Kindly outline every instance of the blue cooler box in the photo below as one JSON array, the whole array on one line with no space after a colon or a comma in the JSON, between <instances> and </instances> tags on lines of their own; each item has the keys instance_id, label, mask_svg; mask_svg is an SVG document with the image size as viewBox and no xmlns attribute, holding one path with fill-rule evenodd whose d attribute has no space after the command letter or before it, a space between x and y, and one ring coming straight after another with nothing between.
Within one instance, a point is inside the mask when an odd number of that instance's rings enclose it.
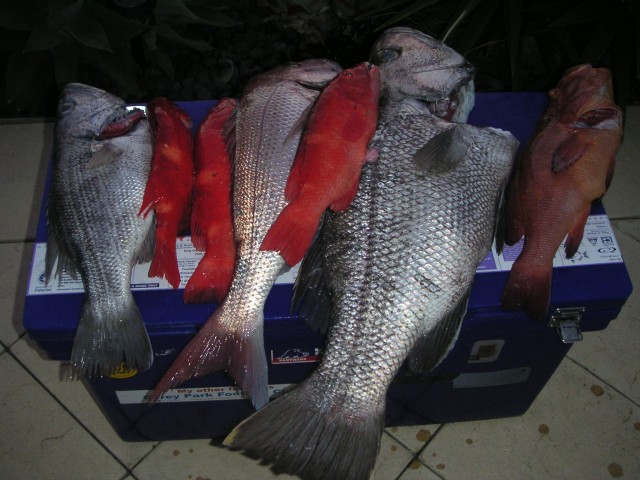
<instances>
[{"instance_id":1,"label":"blue cooler box","mask_svg":"<svg viewBox=\"0 0 640 480\"><path fill-rule=\"evenodd\" d=\"M579 341L582 332L604 329L616 316L633 289L608 219L601 205L592 210L581 247L573 259L565 259L560 249L554 260L552 302L547 323L535 322L524 313L501 311L500 300L510 266L519 253L521 245L508 248L499 256L493 248L479 267L460 334L455 346L441 364L428 375L416 375L403 367L388 391L386 426L451 422L517 416L527 410L569 350L572 342ZM215 309L215 304L185 305L182 299L183 287L200 258L187 237L178 241L177 247L182 277L181 287L173 291L166 281L145 276L149 265L135 266L132 277L132 288L150 336L155 355L152 369L144 372L124 370L105 378L84 380L86 386L120 436L126 440L160 440L225 436L236 425L254 411L250 402L223 372L190 381L166 393L158 404L150 406L146 403L149 393L182 349ZM46 245L45 205L51 174L51 167L41 210L24 313L24 325L29 334L52 360L65 361L69 359L83 299L82 284L67 277L44 286L44 256ZM317 365L322 355L323 337L307 327L303 319L289 313L294 275L293 271L279 278L266 303L264 332L270 387L273 394L304 379ZM479 93L469 123L481 126L492 126L511 131L524 146L546 106L547 96L543 93ZM195 130L215 101L178 102L193 118Z\"/></svg>"}]
</instances>

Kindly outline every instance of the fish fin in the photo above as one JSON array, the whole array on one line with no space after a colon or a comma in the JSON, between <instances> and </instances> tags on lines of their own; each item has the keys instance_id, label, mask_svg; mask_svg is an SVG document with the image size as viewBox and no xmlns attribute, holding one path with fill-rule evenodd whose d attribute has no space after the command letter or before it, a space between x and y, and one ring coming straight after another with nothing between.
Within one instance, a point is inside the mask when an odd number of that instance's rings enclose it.
<instances>
[{"instance_id":1,"label":"fish fin","mask_svg":"<svg viewBox=\"0 0 640 480\"><path fill-rule=\"evenodd\" d=\"M510 246L514 245L521 239L525 232L522 217L521 205L519 201L521 197L519 191L519 175L517 171L507 188L504 210L504 243Z\"/></svg>"},{"instance_id":2,"label":"fish fin","mask_svg":"<svg viewBox=\"0 0 640 480\"><path fill-rule=\"evenodd\" d=\"M285 199L289 202L295 201L299 195L302 188L302 177L301 172L302 166L305 162L306 152L306 144L302 143L299 148L294 160L293 164L290 170L285 188Z\"/></svg>"},{"instance_id":3,"label":"fish fin","mask_svg":"<svg viewBox=\"0 0 640 480\"><path fill-rule=\"evenodd\" d=\"M588 207L578 216L576 221L569 231L565 244L565 252L566 258L572 258L578 250L580 246L583 237L585 225L591 209Z\"/></svg>"},{"instance_id":4,"label":"fish fin","mask_svg":"<svg viewBox=\"0 0 640 480\"><path fill-rule=\"evenodd\" d=\"M196 212L196 208L192 210L191 225L191 241L196 251L202 252L206 250L206 235L204 230L196 218L200 215Z\"/></svg>"},{"instance_id":5,"label":"fish fin","mask_svg":"<svg viewBox=\"0 0 640 480\"><path fill-rule=\"evenodd\" d=\"M591 146L592 144L589 140L580 134L580 132L576 132L559 144L552 156L552 172L555 174L562 172L579 160Z\"/></svg>"},{"instance_id":6,"label":"fish fin","mask_svg":"<svg viewBox=\"0 0 640 480\"><path fill-rule=\"evenodd\" d=\"M336 212L344 211L349 207L356 195L359 185L360 176L359 173L357 177L351 186L343 195L332 202L329 206L330 209Z\"/></svg>"},{"instance_id":7,"label":"fish fin","mask_svg":"<svg viewBox=\"0 0 640 480\"><path fill-rule=\"evenodd\" d=\"M155 248L155 220L150 227L145 239L138 250L136 257L136 263L146 263L152 261Z\"/></svg>"},{"instance_id":8,"label":"fish fin","mask_svg":"<svg viewBox=\"0 0 640 480\"><path fill-rule=\"evenodd\" d=\"M177 262L177 258L175 244L176 240L159 238L156 235L155 245L155 249L152 262L149 268L148 275L150 277L166 278L173 288L177 288L180 284L180 274Z\"/></svg>"},{"instance_id":9,"label":"fish fin","mask_svg":"<svg viewBox=\"0 0 640 480\"><path fill-rule=\"evenodd\" d=\"M590 110L581 115L572 125L575 129L576 128L615 129L620 128L622 121L622 112L617 108L605 108L607 107Z\"/></svg>"},{"instance_id":10,"label":"fish fin","mask_svg":"<svg viewBox=\"0 0 640 480\"><path fill-rule=\"evenodd\" d=\"M129 369L148 370L153 362L153 353L149 338L140 313L131 294L127 293L126 298L119 298L117 302L110 302L109 308L100 308L96 305L85 302L83 306L80 320L75 337L71 355L71 362L73 371L76 376L94 377L108 375L120 367L123 361Z\"/></svg>"},{"instance_id":11,"label":"fish fin","mask_svg":"<svg viewBox=\"0 0 640 480\"><path fill-rule=\"evenodd\" d=\"M514 263L510 272L502 297L502 306L503 310L524 310L535 319L543 321L547 313L550 301L550 294L552 275L552 265L547 266L535 265L527 262L523 259L521 254Z\"/></svg>"},{"instance_id":12,"label":"fish fin","mask_svg":"<svg viewBox=\"0 0 640 480\"><path fill-rule=\"evenodd\" d=\"M500 254L502 251L505 243L506 229L505 223L506 209L506 201L505 203L506 196L507 180L505 179L499 188L498 194L496 198L495 213L494 233L492 238L495 239L496 247L496 251ZM491 249L491 244L489 244L488 249Z\"/></svg>"},{"instance_id":13,"label":"fish fin","mask_svg":"<svg viewBox=\"0 0 640 480\"><path fill-rule=\"evenodd\" d=\"M106 143L93 153L87 162L85 167L87 170L98 169L104 166L115 164L124 153L124 151L110 143Z\"/></svg>"},{"instance_id":14,"label":"fish fin","mask_svg":"<svg viewBox=\"0 0 640 480\"><path fill-rule=\"evenodd\" d=\"M348 408L347 399L334 397L325 401L317 396L327 395L321 387L307 380L273 400L263 408L239 424L223 441L223 446L243 450L259 456L275 465L278 470L299 475L303 478L318 480L333 480L337 479L366 480L370 478L377 459L384 422L384 408L377 410L361 408L354 415L354 407Z\"/></svg>"},{"instance_id":15,"label":"fish fin","mask_svg":"<svg viewBox=\"0 0 640 480\"><path fill-rule=\"evenodd\" d=\"M455 169L459 164L463 162L471 145L470 139L464 135L464 126L456 124L452 127L436 135L415 153L413 160L417 168L421 171L429 173L444 173Z\"/></svg>"},{"instance_id":16,"label":"fish fin","mask_svg":"<svg viewBox=\"0 0 640 480\"><path fill-rule=\"evenodd\" d=\"M47 204L48 233L45 257L45 284L47 285L52 278L57 277L62 282L61 276L63 271L70 275L72 279L77 280L78 276L78 269L72 253L64 242L58 240L65 237L59 233L59 228L50 212L56 207L53 206L54 200L50 199Z\"/></svg>"},{"instance_id":17,"label":"fish fin","mask_svg":"<svg viewBox=\"0 0 640 480\"><path fill-rule=\"evenodd\" d=\"M331 301L330 294L326 282L324 263L322 233L324 221L322 221L311 247L303 259L294 284L291 306L292 313L297 311L306 321L310 328L324 333L328 330L330 317Z\"/></svg>"},{"instance_id":18,"label":"fish fin","mask_svg":"<svg viewBox=\"0 0 640 480\"><path fill-rule=\"evenodd\" d=\"M289 266L297 264L304 256L312 243L322 216L322 210L318 211L317 205L308 205L299 199L285 206L269 229L260 247L260 251L276 251L282 256Z\"/></svg>"},{"instance_id":19,"label":"fish fin","mask_svg":"<svg viewBox=\"0 0 640 480\"><path fill-rule=\"evenodd\" d=\"M283 141L283 145L287 145L293 142L299 142L299 135L301 135L305 128L315 102L313 100L302 112L299 117L296 121L292 126L289 132Z\"/></svg>"},{"instance_id":20,"label":"fish fin","mask_svg":"<svg viewBox=\"0 0 640 480\"><path fill-rule=\"evenodd\" d=\"M234 272L235 258L222 258L215 252L207 252L200 260L195 270L186 284L183 296L184 302L189 304L196 303L219 302L225 297L230 287Z\"/></svg>"},{"instance_id":21,"label":"fish fin","mask_svg":"<svg viewBox=\"0 0 640 480\"><path fill-rule=\"evenodd\" d=\"M409 367L413 372L426 374L440 364L453 347L458 337L463 319L466 313L469 297L469 292L467 292L454 308L443 318L439 321L433 329L421 337L411 351L409 355Z\"/></svg>"},{"instance_id":22,"label":"fish fin","mask_svg":"<svg viewBox=\"0 0 640 480\"><path fill-rule=\"evenodd\" d=\"M268 390L267 367L263 339L263 320L250 323L257 326L251 330L239 332L231 329L221 319L222 311L219 307L182 351L158 383L151 395L150 402L154 403L161 398L162 393L190 379L226 369L245 393L249 395L255 408L260 408L268 402Z\"/></svg>"}]
</instances>

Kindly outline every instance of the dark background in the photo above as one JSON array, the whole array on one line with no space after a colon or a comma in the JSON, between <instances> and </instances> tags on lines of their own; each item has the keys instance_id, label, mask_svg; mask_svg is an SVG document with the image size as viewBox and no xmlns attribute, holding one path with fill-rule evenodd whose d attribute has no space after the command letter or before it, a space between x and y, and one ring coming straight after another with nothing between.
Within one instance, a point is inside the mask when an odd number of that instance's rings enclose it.
<instances>
[{"instance_id":1,"label":"dark background","mask_svg":"<svg viewBox=\"0 0 640 480\"><path fill-rule=\"evenodd\" d=\"M318 57L331 58L346 68L367 59L372 44L384 29L398 25L412 26L444 41L468 58L477 68L476 86L478 91L546 91L555 85L566 68L583 62L612 69L617 103L623 107L639 102L640 6L633 0L252 0L3 0L0 9L0 61L2 65L0 88L0 116L54 116L59 89L68 82L77 81L104 88L131 102L146 101L155 96L165 96L173 100L188 100L239 97L249 77L287 61Z\"/></svg>"}]
</instances>

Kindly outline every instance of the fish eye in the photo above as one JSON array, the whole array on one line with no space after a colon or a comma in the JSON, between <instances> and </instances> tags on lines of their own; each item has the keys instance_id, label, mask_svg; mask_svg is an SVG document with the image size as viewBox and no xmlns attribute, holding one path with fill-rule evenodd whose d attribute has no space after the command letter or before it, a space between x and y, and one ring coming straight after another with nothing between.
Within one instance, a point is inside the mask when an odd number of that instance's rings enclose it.
<instances>
[{"instance_id":1,"label":"fish eye","mask_svg":"<svg viewBox=\"0 0 640 480\"><path fill-rule=\"evenodd\" d=\"M60 113L64 114L74 109L76 102L71 99L67 98L65 99L64 99L59 108Z\"/></svg>"},{"instance_id":2,"label":"fish eye","mask_svg":"<svg viewBox=\"0 0 640 480\"><path fill-rule=\"evenodd\" d=\"M387 63L399 57L401 53L400 49L394 48L388 48L378 51L376 54L376 63L381 64Z\"/></svg>"}]
</instances>

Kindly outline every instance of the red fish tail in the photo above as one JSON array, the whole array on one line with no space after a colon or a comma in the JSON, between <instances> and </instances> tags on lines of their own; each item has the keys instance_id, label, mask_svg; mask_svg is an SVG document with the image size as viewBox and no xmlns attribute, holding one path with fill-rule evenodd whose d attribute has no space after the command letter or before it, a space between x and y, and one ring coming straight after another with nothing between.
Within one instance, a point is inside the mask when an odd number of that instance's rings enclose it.
<instances>
[{"instance_id":1,"label":"red fish tail","mask_svg":"<svg viewBox=\"0 0 640 480\"><path fill-rule=\"evenodd\" d=\"M297 264L304 256L312 242L319 224L323 210L314 206L310 206L298 201L294 201L285 207L268 231L260 248L261 251L276 251L282 256L289 266Z\"/></svg>"},{"instance_id":2,"label":"red fish tail","mask_svg":"<svg viewBox=\"0 0 640 480\"><path fill-rule=\"evenodd\" d=\"M250 396L255 407L260 408L268 402L267 364L264 350L262 320L249 322L244 325L255 325L254 329L248 328L239 331L224 321L222 309L218 308L179 355L157 385L151 396L150 402L153 403L160 399L167 390L181 384L190 379L225 369L227 369L239 386Z\"/></svg>"},{"instance_id":3,"label":"red fish tail","mask_svg":"<svg viewBox=\"0 0 640 480\"><path fill-rule=\"evenodd\" d=\"M180 276L177 261L175 242L175 237L168 238L164 235L159 235L157 231L155 251L152 262L149 269L148 276L155 277L166 278L173 288L178 288L180 281Z\"/></svg>"},{"instance_id":4,"label":"red fish tail","mask_svg":"<svg viewBox=\"0 0 640 480\"><path fill-rule=\"evenodd\" d=\"M535 319L540 321L544 320L548 310L550 301L550 294L552 274L552 265L550 261L548 265L535 264L529 261L521 255L513 264L509 277L502 296L502 308L505 310L524 310Z\"/></svg>"},{"instance_id":5,"label":"red fish tail","mask_svg":"<svg viewBox=\"0 0 640 480\"><path fill-rule=\"evenodd\" d=\"M206 254L200 261L196 269L188 281L185 288L184 295L184 299L185 303L194 303L219 302L225 297L230 287L234 272L234 260Z\"/></svg>"}]
</instances>

